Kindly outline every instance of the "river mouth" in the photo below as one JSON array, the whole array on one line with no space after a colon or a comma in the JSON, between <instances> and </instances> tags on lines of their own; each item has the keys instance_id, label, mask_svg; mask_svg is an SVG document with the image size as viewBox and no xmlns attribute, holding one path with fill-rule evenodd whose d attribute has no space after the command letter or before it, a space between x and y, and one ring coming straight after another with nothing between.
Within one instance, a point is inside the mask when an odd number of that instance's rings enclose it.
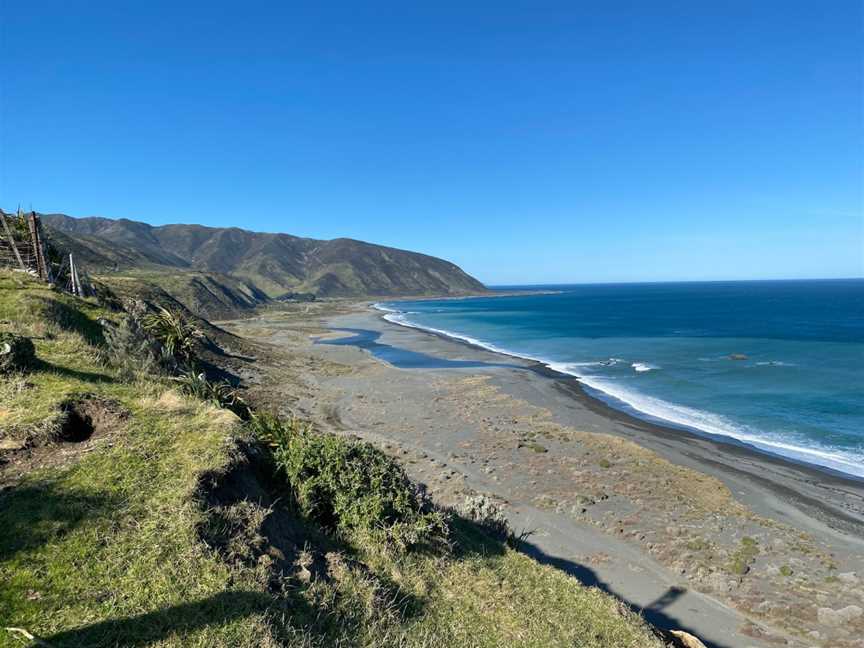
<instances>
[{"instance_id":1,"label":"river mouth","mask_svg":"<svg viewBox=\"0 0 864 648\"><path fill-rule=\"evenodd\" d=\"M332 339L317 339L314 344L341 346L353 346L367 351L377 358L384 361L398 369L472 369L495 368L523 369L527 367L510 363L494 363L470 360L451 360L378 342L381 332L366 329L354 328L334 328L330 330L352 334L349 336Z\"/></svg>"}]
</instances>

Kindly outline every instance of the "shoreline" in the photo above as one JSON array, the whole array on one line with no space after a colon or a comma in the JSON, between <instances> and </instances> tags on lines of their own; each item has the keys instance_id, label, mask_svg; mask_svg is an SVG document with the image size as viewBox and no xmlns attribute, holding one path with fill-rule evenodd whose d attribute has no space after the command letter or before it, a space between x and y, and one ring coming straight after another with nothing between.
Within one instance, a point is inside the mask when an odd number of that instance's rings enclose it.
<instances>
[{"instance_id":1,"label":"shoreline","mask_svg":"<svg viewBox=\"0 0 864 648\"><path fill-rule=\"evenodd\" d=\"M269 402L306 414L327 431L361 437L395 457L436 503L457 508L473 495L483 495L500 506L513 529L530 531L522 549L542 561L613 594L661 627L684 627L714 648L767 648L781 639L794 648L813 646L795 639L817 631L822 640L849 639L864 628L864 617L846 629L826 626L817 615L818 608L864 607L864 487L859 482L801 466L756 451L648 422L612 408L585 392L575 378L521 358L509 357L428 331L389 322L366 300L331 310L322 307L314 316L276 314L236 323L241 333L287 352L259 381ZM745 558L741 548L757 547L752 558Z\"/></svg>"},{"instance_id":2,"label":"shoreline","mask_svg":"<svg viewBox=\"0 0 864 648\"><path fill-rule=\"evenodd\" d=\"M557 371L540 360L530 359L473 343L467 340L411 324L403 324L391 321L375 302L363 302L364 313L392 330L410 331L475 351L520 361L532 372L550 380L558 391L611 424L607 432L634 441L666 458L720 479L729 485L740 487L743 480L757 486L756 492L742 498L742 502L770 517L777 517L777 501L772 503L773 509L760 502L759 490L766 489L778 500L801 512L824 527L822 531L836 532L858 541L852 543L864 546L864 479L819 465L802 462L750 446L731 437L727 442L686 428L652 422L616 408L589 393L577 377ZM826 497L826 491L836 494L848 494L852 502L846 508L831 504L837 497ZM790 522L795 516L784 510L783 521ZM627 429L623 433L615 427ZM800 517L794 522L799 523L803 521Z\"/></svg>"},{"instance_id":3,"label":"shoreline","mask_svg":"<svg viewBox=\"0 0 864 648\"><path fill-rule=\"evenodd\" d=\"M822 477L832 478L864 486L864 475L858 475L825 465L789 456L763 448L733 436L705 431L691 425L679 423L643 412L633 405L584 382L580 376L555 369L552 361L522 355L451 332L422 326L405 320L395 321L387 316L404 314L399 311L380 306L381 302L364 302L381 320L393 325L422 332L448 342L466 346L472 349L531 363L534 370L548 377L576 386L576 390L587 406L595 408L597 412L613 418L621 417L625 420L649 426L668 433L684 433L693 437L713 442L722 447L730 446L744 452L757 454L765 458L796 467ZM616 407L609 400L621 401L628 409ZM592 395L595 390L600 396Z\"/></svg>"}]
</instances>

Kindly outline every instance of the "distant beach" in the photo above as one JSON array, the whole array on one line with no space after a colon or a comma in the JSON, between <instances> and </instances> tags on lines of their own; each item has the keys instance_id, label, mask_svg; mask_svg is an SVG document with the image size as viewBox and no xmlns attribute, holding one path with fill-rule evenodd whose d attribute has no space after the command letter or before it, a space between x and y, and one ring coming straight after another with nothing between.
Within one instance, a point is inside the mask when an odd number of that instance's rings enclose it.
<instances>
[{"instance_id":1,"label":"distant beach","mask_svg":"<svg viewBox=\"0 0 864 648\"><path fill-rule=\"evenodd\" d=\"M811 646L800 638L815 631L829 645L851 646L864 629L864 618L839 626L827 625L818 610L862 606L861 577L864 572L864 485L862 481L632 416L588 395L576 379L537 362L496 353L441 335L388 322L369 302L354 304L330 303L226 323L227 328L285 351L269 374L251 378L264 384L272 402L316 418L327 429L364 438L397 458L439 505L460 506L466 497L479 492L501 505L516 532L527 532L522 548L535 557L618 596L656 625L691 630L711 648L767 648L783 642L794 648Z\"/></svg>"},{"instance_id":2,"label":"distant beach","mask_svg":"<svg viewBox=\"0 0 864 648\"><path fill-rule=\"evenodd\" d=\"M577 377L587 393L617 409L654 423L671 426L845 474L864 478L864 402L854 388L864 357L864 345L856 333L864 318L864 281L728 282L560 287L551 298L534 293L493 300L481 297L457 305L445 300L375 303L390 322L427 331L494 352L538 362L562 374Z\"/></svg>"}]
</instances>

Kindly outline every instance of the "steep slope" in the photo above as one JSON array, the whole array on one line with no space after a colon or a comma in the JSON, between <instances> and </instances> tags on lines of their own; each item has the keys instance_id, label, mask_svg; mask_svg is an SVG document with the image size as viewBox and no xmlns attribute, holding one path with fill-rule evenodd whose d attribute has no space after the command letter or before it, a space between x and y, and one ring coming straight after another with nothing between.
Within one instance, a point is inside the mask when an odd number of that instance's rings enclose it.
<instances>
[{"instance_id":1,"label":"steep slope","mask_svg":"<svg viewBox=\"0 0 864 648\"><path fill-rule=\"evenodd\" d=\"M386 476L360 493L368 501L380 504L362 510L396 516L388 528L412 519L390 503L395 492L403 503L420 492L387 457L370 446L311 429L277 437L301 442L304 460L322 467L308 476L273 470L275 454L253 439L257 429L160 372L142 370L139 355L127 355L140 341L131 327L123 345L106 331L119 330L129 314L53 290L28 275L0 270L0 332L32 337L38 361L0 380L0 512L0 646L48 645L56 648L127 646L245 648L353 646L359 648L444 648L514 646L605 648L663 648L664 643L640 616L609 595L520 553L482 522L455 515L448 521L448 543L401 549L381 533L338 531L306 512L295 493L327 493L329 488L317 475L344 474L348 460L359 455ZM333 480L340 503L357 494L353 481ZM365 486L360 469L350 473Z\"/></svg>"},{"instance_id":2,"label":"steep slope","mask_svg":"<svg viewBox=\"0 0 864 648\"><path fill-rule=\"evenodd\" d=\"M484 291L485 287L454 264L441 259L417 253L375 245L350 239L336 239L322 243L308 254L309 275L300 287L300 291L343 296L349 296L358 294L377 295L463 294Z\"/></svg>"},{"instance_id":3,"label":"steep slope","mask_svg":"<svg viewBox=\"0 0 864 648\"><path fill-rule=\"evenodd\" d=\"M114 220L97 217L78 219L61 214L44 214L42 219L52 230L62 232L82 241L88 248L93 249L109 259L116 253L125 264L139 265L144 264L155 264L173 267L189 267L190 264L186 258L170 252L163 248L160 242L152 233L152 227L147 224L124 219ZM106 247L105 241L112 243Z\"/></svg>"},{"instance_id":4,"label":"steep slope","mask_svg":"<svg viewBox=\"0 0 864 648\"><path fill-rule=\"evenodd\" d=\"M68 236L108 258L118 257L129 267L155 265L219 273L245 279L271 297L294 291L312 292L320 296L462 295L486 291L484 285L452 263L430 256L349 239L322 241L283 234L253 232L237 228L214 228L197 225L168 225L156 227L135 221L98 218L75 219L64 215L53 214L42 217L52 230ZM109 243L107 250L98 248L100 240Z\"/></svg>"}]
</instances>

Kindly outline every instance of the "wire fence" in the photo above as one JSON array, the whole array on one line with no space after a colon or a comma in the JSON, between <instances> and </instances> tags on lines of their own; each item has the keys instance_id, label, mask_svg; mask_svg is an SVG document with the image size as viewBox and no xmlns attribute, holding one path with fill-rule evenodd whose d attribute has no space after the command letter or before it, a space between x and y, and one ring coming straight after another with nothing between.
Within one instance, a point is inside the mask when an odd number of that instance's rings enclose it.
<instances>
[{"instance_id":1,"label":"wire fence","mask_svg":"<svg viewBox=\"0 0 864 648\"><path fill-rule=\"evenodd\" d=\"M15 214L7 214L0 209L0 220L3 224L0 228L0 267L25 272L38 277L44 281L79 296L85 296L91 292L88 281L82 282L80 277L84 274L71 253L65 253L52 244L45 235L39 215L34 212L25 213L20 210Z\"/></svg>"}]
</instances>

